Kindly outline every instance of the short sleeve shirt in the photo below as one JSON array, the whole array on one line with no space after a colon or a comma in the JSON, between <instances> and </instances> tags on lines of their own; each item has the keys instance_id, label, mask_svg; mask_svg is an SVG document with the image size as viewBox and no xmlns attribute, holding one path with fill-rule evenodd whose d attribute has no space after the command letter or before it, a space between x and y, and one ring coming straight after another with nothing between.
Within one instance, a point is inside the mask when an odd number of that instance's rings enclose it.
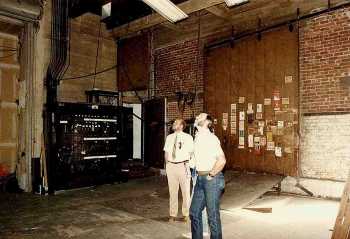
<instances>
[{"instance_id":1,"label":"short sleeve shirt","mask_svg":"<svg viewBox=\"0 0 350 239\"><path fill-rule=\"evenodd\" d=\"M204 131L199 131L196 136L194 143L194 164L196 168L197 171L211 171L214 166L216 162L218 157L224 155L220 142L216 135L212 133L208 130L202 130Z\"/></svg>"},{"instance_id":2,"label":"short sleeve shirt","mask_svg":"<svg viewBox=\"0 0 350 239\"><path fill-rule=\"evenodd\" d=\"M176 132L167 136L165 144L163 150L169 154L169 158L167 159L171 162L180 162L190 160L190 158L193 152L193 140L192 136L188 134L183 132L180 132L176 133ZM173 158L173 153L175 147L175 158ZM176 146L175 143L175 139L176 141Z\"/></svg>"}]
</instances>

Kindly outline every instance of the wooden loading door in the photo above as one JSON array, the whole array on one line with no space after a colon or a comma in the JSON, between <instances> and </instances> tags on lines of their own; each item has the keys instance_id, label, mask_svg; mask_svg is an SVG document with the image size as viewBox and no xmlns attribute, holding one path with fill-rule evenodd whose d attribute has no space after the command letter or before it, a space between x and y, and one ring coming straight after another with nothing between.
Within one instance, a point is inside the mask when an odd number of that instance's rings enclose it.
<instances>
[{"instance_id":1,"label":"wooden loading door","mask_svg":"<svg viewBox=\"0 0 350 239\"><path fill-rule=\"evenodd\" d=\"M290 32L287 27L271 32L263 33L260 40L253 36L235 42L233 47L225 46L210 50L206 56L205 93L205 110L211 114L216 120L215 129L216 133L220 139L228 161L226 166L230 169L238 169L257 172L264 172L285 175L296 175L297 171L298 139L297 135L299 122L298 109L298 36L296 31ZM248 134L266 139L267 131L270 137L272 135L275 145L282 148L282 157L277 157L274 150L268 151L266 145L260 147L260 154L255 151L255 147L248 148ZM245 111L244 130L244 148L239 150L239 115L240 111ZM252 103L254 121L249 124L247 118L248 103ZM280 95L280 110L274 110L273 93ZM261 119L257 121L257 104L262 104L263 110ZM264 121L263 134L259 133L259 121ZM231 114L231 104L236 104L237 110ZM264 105L265 99L271 99L271 105ZM239 97L244 97L244 103L239 103ZM227 125L227 129L223 130L223 123ZM283 124L283 127L278 127L278 123ZM228 117L227 123L223 118Z\"/></svg>"},{"instance_id":2,"label":"wooden loading door","mask_svg":"<svg viewBox=\"0 0 350 239\"><path fill-rule=\"evenodd\" d=\"M17 111L18 107L17 103L18 95L18 88L19 66L17 59L17 53L11 49L17 49L17 38L4 34L0 33L0 165L6 168L12 174L15 170L17 159L18 137L18 115Z\"/></svg>"},{"instance_id":3,"label":"wooden loading door","mask_svg":"<svg viewBox=\"0 0 350 239\"><path fill-rule=\"evenodd\" d=\"M145 165L151 167L160 168L164 168L164 156L163 147L165 142L165 138L166 122L165 123L166 102L164 98L159 98L146 101L143 105L144 125L144 157Z\"/></svg>"}]
</instances>

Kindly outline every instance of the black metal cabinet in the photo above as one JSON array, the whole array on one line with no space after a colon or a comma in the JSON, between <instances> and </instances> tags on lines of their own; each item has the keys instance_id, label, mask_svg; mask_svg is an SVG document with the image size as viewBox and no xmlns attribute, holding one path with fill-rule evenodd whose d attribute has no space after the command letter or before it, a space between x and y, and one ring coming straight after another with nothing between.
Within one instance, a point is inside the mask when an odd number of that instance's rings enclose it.
<instances>
[{"instance_id":1,"label":"black metal cabinet","mask_svg":"<svg viewBox=\"0 0 350 239\"><path fill-rule=\"evenodd\" d=\"M52 165L54 174L54 186L55 190L60 190L109 183L121 180L121 170L122 161L127 159L128 150L130 142L130 134L125 133L130 125L125 124L125 118L127 118L128 108L108 105L76 104L77 103L60 103L57 107L54 120L55 124L56 144L55 142L56 156Z\"/></svg>"}]
</instances>

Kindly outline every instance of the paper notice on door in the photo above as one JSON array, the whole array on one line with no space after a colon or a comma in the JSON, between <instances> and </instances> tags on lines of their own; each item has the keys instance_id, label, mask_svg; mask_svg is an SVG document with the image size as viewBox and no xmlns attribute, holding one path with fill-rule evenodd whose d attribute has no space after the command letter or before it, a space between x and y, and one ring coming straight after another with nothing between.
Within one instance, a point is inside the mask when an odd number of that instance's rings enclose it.
<instances>
[{"instance_id":1,"label":"paper notice on door","mask_svg":"<svg viewBox=\"0 0 350 239\"><path fill-rule=\"evenodd\" d=\"M269 151L274 151L275 149L275 143L273 141L269 142L268 140L267 144L267 148L265 148Z\"/></svg>"},{"instance_id":2,"label":"paper notice on door","mask_svg":"<svg viewBox=\"0 0 350 239\"><path fill-rule=\"evenodd\" d=\"M285 84L288 84L293 82L293 77L294 76L288 75L286 76L285 77Z\"/></svg>"},{"instance_id":3,"label":"paper notice on door","mask_svg":"<svg viewBox=\"0 0 350 239\"><path fill-rule=\"evenodd\" d=\"M248 103L247 115L248 114L253 114L254 112L253 107L253 103Z\"/></svg>"},{"instance_id":4,"label":"paper notice on door","mask_svg":"<svg viewBox=\"0 0 350 239\"><path fill-rule=\"evenodd\" d=\"M263 113L259 112L257 112L256 115L256 119L259 120L263 119Z\"/></svg>"},{"instance_id":5,"label":"paper notice on door","mask_svg":"<svg viewBox=\"0 0 350 239\"><path fill-rule=\"evenodd\" d=\"M272 142L273 140L273 135L271 131L270 131L266 133L267 140L268 142Z\"/></svg>"},{"instance_id":6,"label":"paper notice on door","mask_svg":"<svg viewBox=\"0 0 350 239\"><path fill-rule=\"evenodd\" d=\"M290 147L285 147L284 152L288 154L291 154L292 152L292 148Z\"/></svg>"},{"instance_id":7,"label":"paper notice on door","mask_svg":"<svg viewBox=\"0 0 350 239\"><path fill-rule=\"evenodd\" d=\"M278 157L282 157L282 147L277 146L276 148L275 146L275 156Z\"/></svg>"},{"instance_id":8,"label":"paper notice on door","mask_svg":"<svg viewBox=\"0 0 350 239\"><path fill-rule=\"evenodd\" d=\"M252 135L248 135L248 147L250 148L254 147L254 136Z\"/></svg>"},{"instance_id":9,"label":"paper notice on door","mask_svg":"<svg viewBox=\"0 0 350 239\"><path fill-rule=\"evenodd\" d=\"M289 105L289 98L282 98L282 105Z\"/></svg>"},{"instance_id":10,"label":"paper notice on door","mask_svg":"<svg viewBox=\"0 0 350 239\"><path fill-rule=\"evenodd\" d=\"M267 106L267 105L271 105L271 98L265 98L264 101L264 105Z\"/></svg>"},{"instance_id":11,"label":"paper notice on door","mask_svg":"<svg viewBox=\"0 0 350 239\"><path fill-rule=\"evenodd\" d=\"M239 113L239 119L240 121L244 121L245 119L245 113L246 112L242 111Z\"/></svg>"},{"instance_id":12,"label":"paper notice on door","mask_svg":"<svg viewBox=\"0 0 350 239\"><path fill-rule=\"evenodd\" d=\"M284 121L278 121L277 127L279 128L277 129L282 129L284 126Z\"/></svg>"},{"instance_id":13,"label":"paper notice on door","mask_svg":"<svg viewBox=\"0 0 350 239\"><path fill-rule=\"evenodd\" d=\"M236 129L237 131L236 126L236 121L232 121L231 124L231 133L232 135L236 135Z\"/></svg>"},{"instance_id":14,"label":"paper notice on door","mask_svg":"<svg viewBox=\"0 0 350 239\"><path fill-rule=\"evenodd\" d=\"M262 113L263 111L263 105L261 104L257 104L257 111L258 113Z\"/></svg>"},{"instance_id":15,"label":"paper notice on door","mask_svg":"<svg viewBox=\"0 0 350 239\"><path fill-rule=\"evenodd\" d=\"M224 131L226 131L228 126L228 113L223 113L222 126Z\"/></svg>"}]
</instances>

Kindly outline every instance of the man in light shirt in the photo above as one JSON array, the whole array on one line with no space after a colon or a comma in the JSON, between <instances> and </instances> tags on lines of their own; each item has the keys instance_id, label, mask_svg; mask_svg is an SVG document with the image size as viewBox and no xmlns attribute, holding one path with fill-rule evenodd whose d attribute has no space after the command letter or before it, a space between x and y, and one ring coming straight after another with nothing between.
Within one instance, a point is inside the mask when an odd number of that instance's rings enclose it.
<instances>
[{"instance_id":1,"label":"man in light shirt","mask_svg":"<svg viewBox=\"0 0 350 239\"><path fill-rule=\"evenodd\" d=\"M174 133L167 136L164 148L166 165L166 171L168 182L170 199L169 202L169 215L170 213L169 221L172 222L176 219L178 212L178 197L179 185L182 193L182 214L184 218L184 221L188 221L189 216L190 198L190 189L191 173L189 167L189 162L190 158L193 153L193 140L192 136L188 134L183 132L185 125L184 120L180 119L176 119L173 125Z\"/></svg>"},{"instance_id":2,"label":"man in light shirt","mask_svg":"<svg viewBox=\"0 0 350 239\"><path fill-rule=\"evenodd\" d=\"M222 171L226 163L226 159L219 140L210 130L212 123L211 117L205 113L201 113L196 119L196 123L198 130L194 144L194 164L198 174L198 176L193 195L190 211L192 239L203 239L203 233L202 212L206 207L210 230L210 239L222 239L222 232L220 214L220 197L225 186L224 177Z\"/></svg>"}]
</instances>

